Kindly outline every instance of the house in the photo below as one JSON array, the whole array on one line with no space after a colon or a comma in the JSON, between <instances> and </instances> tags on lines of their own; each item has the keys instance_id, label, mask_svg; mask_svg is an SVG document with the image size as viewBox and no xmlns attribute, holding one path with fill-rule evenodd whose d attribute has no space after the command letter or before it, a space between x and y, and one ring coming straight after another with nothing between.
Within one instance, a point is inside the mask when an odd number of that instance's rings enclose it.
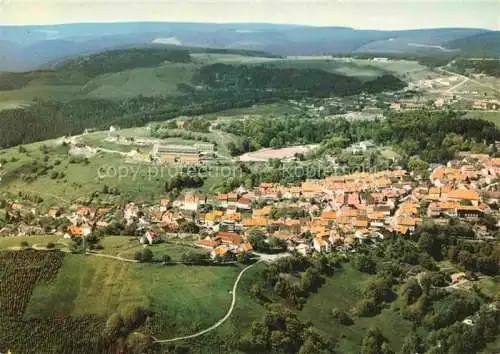
<instances>
[{"instance_id":1,"label":"house","mask_svg":"<svg viewBox=\"0 0 500 354\"><path fill-rule=\"evenodd\" d=\"M478 217L483 215L483 211L478 207L474 206L472 206L461 205L456 208L455 212L456 216L461 217Z\"/></svg>"},{"instance_id":2,"label":"house","mask_svg":"<svg viewBox=\"0 0 500 354\"><path fill-rule=\"evenodd\" d=\"M241 221L241 214L238 212L228 212L228 213L222 216L221 220L225 222L237 222Z\"/></svg>"},{"instance_id":3,"label":"house","mask_svg":"<svg viewBox=\"0 0 500 354\"><path fill-rule=\"evenodd\" d=\"M55 218L59 216L60 214L60 209L58 208L50 208L48 211L48 216L51 217Z\"/></svg>"},{"instance_id":4,"label":"house","mask_svg":"<svg viewBox=\"0 0 500 354\"><path fill-rule=\"evenodd\" d=\"M217 199L221 207L227 207L228 205L228 194L224 193L222 193L217 195Z\"/></svg>"},{"instance_id":5,"label":"house","mask_svg":"<svg viewBox=\"0 0 500 354\"><path fill-rule=\"evenodd\" d=\"M268 225L269 220L265 218L259 217L254 217L250 219L244 219L243 222L243 227L264 227Z\"/></svg>"},{"instance_id":6,"label":"house","mask_svg":"<svg viewBox=\"0 0 500 354\"><path fill-rule=\"evenodd\" d=\"M469 202L474 206L478 206L479 204L480 196L478 192L474 190L456 189L455 190L451 190L447 195L447 199L451 201L455 201L460 203L463 202Z\"/></svg>"},{"instance_id":7,"label":"house","mask_svg":"<svg viewBox=\"0 0 500 354\"><path fill-rule=\"evenodd\" d=\"M214 259L217 257L223 257L228 251L227 247L223 245L220 245L213 249L210 254L212 259Z\"/></svg>"},{"instance_id":8,"label":"house","mask_svg":"<svg viewBox=\"0 0 500 354\"><path fill-rule=\"evenodd\" d=\"M186 194L184 198L184 200L180 208L183 210L190 211L197 211L200 204L200 200L199 196L192 194Z\"/></svg>"},{"instance_id":9,"label":"house","mask_svg":"<svg viewBox=\"0 0 500 354\"><path fill-rule=\"evenodd\" d=\"M241 236L238 234L234 232L218 232L215 239L220 241L224 244L229 245L235 247L239 246L241 242Z\"/></svg>"},{"instance_id":10,"label":"house","mask_svg":"<svg viewBox=\"0 0 500 354\"><path fill-rule=\"evenodd\" d=\"M218 244L218 243L210 238L208 237L204 239L197 242L196 243L197 246L207 249L212 250L219 245Z\"/></svg>"},{"instance_id":11,"label":"house","mask_svg":"<svg viewBox=\"0 0 500 354\"><path fill-rule=\"evenodd\" d=\"M239 252L243 252L248 253L253 251L253 247L250 242L245 242L241 244L238 249Z\"/></svg>"},{"instance_id":12,"label":"house","mask_svg":"<svg viewBox=\"0 0 500 354\"><path fill-rule=\"evenodd\" d=\"M451 275L451 279L453 284L455 284L459 282L461 280L466 278L466 276L465 272L459 272Z\"/></svg>"},{"instance_id":13,"label":"house","mask_svg":"<svg viewBox=\"0 0 500 354\"><path fill-rule=\"evenodd\" d=\"M69 226L68 229L67 228L69 234L73 237L84 237L90 235L92 231L92 228L88 225L83 225L81 226Z\"/></svg>"},{"instance_id":14,"label":"house","mask_svg":"<svg viewBox=\"0 0 500 354\"><path fill-rule=\"evenodd\" d=\"M251 210L252 205L252 201L249 199L244 197L240 197L237 201L236 203L236 207L239 209L244 210Z\"/></svg>"},{"instance_id":15,"label":"house","mask_svg":"<svg viewBox=\"0 0 500 354\"><path fill-rule=\"evenodd\" d=\"M80 216L90 216L91 212L90 208L86 207L80 207L82 208L78 208L76 214Z\"/></svg>"},{"instance_id":16,"label":"house","mask_svg":"<svg viewBox=\"0 0 500 354\"><path fill-rule=\"evenodd\" d=\"M313 246L316 251L320 253L329 252L331 251L330 243L328 242L322 237L321 237L318 236L313 239Z\"/></svg>"},{"instance_id":17,"label":"house","mask_svg":"<svg viewBox=\"0 0 500 354\"><path fill-rule=\"evenodd\" d=\"M302 243L295 247L295 250L300 254L304 256L305 256L310 253L310 246L306 244Z\"/></svg>"},{"instance_id":18,"label":"house","mask_svg":"<svg viewBox=\"0 0 500 354\"><path fill-rule=\"evenodd\" d=\"M223 212L218 210L215 210L206 214L204 219L205 223L205 225L210 226L208 227L212 226L218 222L220 222L221 219L223 215Z\"/></svg>"},{"instance_id":19,"label":"house","mask_svg":"<svg viewBox=\"0 0 500 354\"><path fill-rule=\"evenodd\" d=\"M253 209L253 214L252 212L253 217L264 217L270 215L272 208L268 206L260 209Z\"/></svg>"},{"instance_id":20,"label":"house","mask_svg":"<svg viewBox=\"0 0 500 354\"><path fill-rule=\"evenodd\" d=\"M201 153L207 154L215 152L214 151L214 144L210 143L206 143L205 142L201 143L196 143L194 144L194 148L195 148Z\"/></svg>"},{"instance_id":21,"label":"house","mask_svg":"<svg viewBox=\"0 0 500 354\"><path fill-rule=\"evenodd\" d=\"M170 202L170 200L168 199L160 199L160 211L166 211L168 206Z\"/></svg>"},{"instance_id":22,"label":"house","mask_svg":"<svg viewBox=\"0 0 500 354\"><path fill-rule=\"evenodd\" d=\"M337 216L336 212L334 211L323 211L320 217L321 219L328 220L336 220Z\"/></svg>"},{"instance_id":23,"label":"house","mask_svg":"<svg viewBox=\"0 0 500 354\"><path fill-rule=\"evenodd\" d=\"M147 230L144 235L145 236L141 237L140 242L141 244L145 244L147 242L151 245L160 241L160 239L155 232L151 230Z\"/></svg>"},{"instance_id":24,"label":"house","mask_svg":"<svg viewBox=\"0 0 500 354\"><path fill-rule=\"evenodd\" d=\"M128 220L138 217L139 209L139 207L133 203L130 203L126 205L124 211L124 218Z\"/></svg>"}]
</instances>

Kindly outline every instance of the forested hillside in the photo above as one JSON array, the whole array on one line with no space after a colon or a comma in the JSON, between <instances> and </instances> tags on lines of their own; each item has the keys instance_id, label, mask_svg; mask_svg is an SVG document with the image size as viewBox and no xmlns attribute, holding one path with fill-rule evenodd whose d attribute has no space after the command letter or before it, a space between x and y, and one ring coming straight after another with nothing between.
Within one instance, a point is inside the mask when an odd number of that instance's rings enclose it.
<instances>
[{"instance_id":1,"label":"forested hillside","mask_svg":"<svg viewBox=\"0 0 500 354\"><path fill-rule=\"evenodd\" d=\"M303 69L287 68L283 69L263 66L229 65L219 63L202 67L193 80L197 84L207 86L210 90L227 91L250 91L259 92L263 91L272 92L284 98L291 98L298 94L321 97L331 95L347 96L365 91L372 92L379 92L385 90L395 90L402 89L407 84L392 75L387 75L368 82L364 84L356 78L315 69Z\"/></svg>"},{"instance_id":2,"label":"forested hillside","mask_svg":"<svg viewBox=\"0 0 500 354\"><path fill-rule=\"evenodd\" d=\"M464 119L459 114L452 112L434 112L414 111L416 112L393 113L385 121L367 121L349 122L345 120L303 119L292 117L269 120L263 117L257 119L232 121L222 124L221 128L228 132L244 137L238 145L233 143L229 148L235 155L265 147L277 148L292 145L321 143L324 151L331 152L339 148L344 148L360 140L370 139L380 144L392 146L402 154L409 156L418 155L427 162L444 162L452 158L457 151L464 150L471 150L484 148L483 142L491 144L500 139L500 132L493 123L477 119Z\"/></svg>"},{"instance_id":3,"label":"forested hillside","mask_svg":"<svg viewBox=\"0 0 500 354\"><path fill-rule=\"evenodd\" d=\"M89 128L105 129L114 124L124 128L143 125L151 121L162 121L181 115L197 115L237 107L250 106L254 104L301 97L316 97L345 96L367 92L374 93L401 89L406 85L403 81L389 74L364 82L357 78L316 69L280 68L263 65L230 65L218 63L204 66L190 62L190 51L178 49L159 49L148 48L142 49L113 51L67 61L59 65L55 69L22 73L5 73L0 75L0 90L8 91L7 96L26 85L27 92L32 86L32 81L37 83L36 90L42 94L55 91L54 97L42 99L37 95L34 101L15 109L0 110L2 125L0 132L0 148L53 138L70 134L78 134ZM121 86L113 87L105 85L122 80L134 86L129 80L139 80L142 72L135 69L133 79L127 69L163 65L164 61L173 62L174 67L162 66L161 71L148 71L150 79L157 79L155 89L161 90L168 85L172 87L171 91L166 90L149 97L137 94L142 90L136 90L131 94L121 96L101 98L101 93L115 89L119 91ZM108 78L109 73L120 73L103 84L102 90L86 97L86 93L100 87L99 81L90 81L93 77L100 75L96 80ZM72 90L65 100L56 92L64 92L67 88ZM146 89L149 82L141 82L141 88ZM183 69L182 77L174 76ZM165 75L160 81L158 75ZM190 64L184 68L184 63ZM258 55L262 53L249 53Z\"/></svg>"},{"instance_id":4,"label":"forested hillside","mask_svg":"<svg viewBox=\"0 0 500 354\"><path fill-rule=\"evenodd\" d=\"M180 49L143 48L139 49L115 50L69 60L55 67L55 69L61 71L72 71L81 72L90 77L94 77L106 73L112 73L134 68L147 67L151 67L156 66L166 61L177 63L185 63L191 60L189 51Z\"/></svg>"},{"instance_id":5,"label":"forested hillside","mask_svg":"<svg viewBox=\"0 0 500 354\"><path fill-rule=\"evenodd\" d=\"M484 74L495 77L500 77L500 59L496 60L492 59L472 60L462 59L464 60L456 60L453 64L453 70L462 74L471 74L469 73L478 74Z\"/></svg>"}]
</instances>

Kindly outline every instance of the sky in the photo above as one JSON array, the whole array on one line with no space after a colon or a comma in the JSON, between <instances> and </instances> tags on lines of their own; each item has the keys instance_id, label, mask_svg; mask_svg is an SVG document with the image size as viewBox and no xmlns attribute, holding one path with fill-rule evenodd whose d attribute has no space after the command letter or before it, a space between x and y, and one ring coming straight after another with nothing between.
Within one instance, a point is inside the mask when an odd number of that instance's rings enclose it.
<instances>
[{"instance_id":1,"label":"sky","mask_svg":"<svg viewBox=\"0 0 500 354\"><path fill-rule=\"evenodd\" d=\"M0 0L0 24L8 25L31 24L51 24L81 22L108 22L151 21L182 22L212 22L223 23L246 22L303 24L317 26L346 26L363 29L404 29L446 27L473 27L500 30L500 0L127 0Z\"/></svg>"}]
</instances>

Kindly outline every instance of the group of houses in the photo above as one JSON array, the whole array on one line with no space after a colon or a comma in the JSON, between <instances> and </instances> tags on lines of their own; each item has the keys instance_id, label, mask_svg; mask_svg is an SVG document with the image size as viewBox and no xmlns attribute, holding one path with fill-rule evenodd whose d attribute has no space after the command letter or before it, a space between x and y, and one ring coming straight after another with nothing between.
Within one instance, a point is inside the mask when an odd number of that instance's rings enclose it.
<instances>
[{"instance_id":1,"label":"group of houses","mask_svg":"<svg viewBox=\"0 0 500 354\"><path fill-rule=\"evenodd\" d=\"M395 234L407 235L412 232L426 219L432 219L437 223L445 224L454 218L472 219L490 214L496 217L496 208L489 207L499 203L500 193L496 182L500 175L500 159L480 154L465 154L458 159L433 168L428 179L421 178L401 169L386 170L374 173L363 172L304 181L298 185L287 186L276 183L262 183L254 188L239 187L233 191L216 195L201 195L194 193L187 193L174 200L162 199L152 205L141 205L130 203L120 207L115 206L92 208L85 206L76 207L64 213L58 207L50 208L47 215L54 218L66 217L69 225L66 229L67 237L86 237L98 228L105 228L118 218L128 224L134 224L141 243L153 244L161 239L161 234L188 232L182 226L190 222L199 232L199 239L194 245L209 250L213 257L252 251L251 236L258 232L270 244L278 241L280 245L304 254L311 252L328 252L332 250L354 250L357 244ZM477 236L488 237L488 229L476 228ZM23 209L19 203L10 203L9 209Z\"/></svg>"}]
</instances>

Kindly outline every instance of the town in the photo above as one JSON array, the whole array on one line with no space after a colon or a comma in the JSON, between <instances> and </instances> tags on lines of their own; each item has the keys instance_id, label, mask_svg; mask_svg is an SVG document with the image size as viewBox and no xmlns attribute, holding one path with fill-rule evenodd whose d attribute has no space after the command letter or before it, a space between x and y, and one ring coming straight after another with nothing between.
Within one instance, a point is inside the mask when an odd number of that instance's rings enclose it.
<instances>
[{"instance_id":1,"label":"town","mask_svg":"<svg viewBox=\"0 0 500 354\"><path fill-rule=\"evenodd\" d=\"M64 221L59 223L63 228L48 230L30 229L21 225L16 229L19 235L42 233L47 231L73 239L84 238L100 230L100 234L109 233L110 224L123 221L127 226L133 224L138 243L152 245L163 240L174 239L185 233L194 233L199 239L193 241L193 245L208 250L212 259L255 251L296 252L305 255L312 252L329 252L334 250L354 253L357 245L382 239L394 233L403 237L413 232L418 225L428 220L444 225L459 219L471 223L477 239L492 239L496 237L492 230L497 226L499 194L495 189L500 173L500 158L492 158L487 155L467 153L443 166L434 167L427 181L400 168L372 173L361 172L344 175L334 175L318 180L307 180L295 186L287 186L276 183L262 183L256 188L247 190L242 186L229 193L214 195L204 195L188 192L173 200L161 199L155 205L137 205L129 202L121 209L119 205L81 206L65 208L54 205L44 214L34 206L17 201L8 201L8 213L31 214L30 218L49 216ZM0 230L0 235L11 234L13 230L7 226ZM485 219L494 220L494 225L479 221Z\"/></svg>"}]
</instances>

